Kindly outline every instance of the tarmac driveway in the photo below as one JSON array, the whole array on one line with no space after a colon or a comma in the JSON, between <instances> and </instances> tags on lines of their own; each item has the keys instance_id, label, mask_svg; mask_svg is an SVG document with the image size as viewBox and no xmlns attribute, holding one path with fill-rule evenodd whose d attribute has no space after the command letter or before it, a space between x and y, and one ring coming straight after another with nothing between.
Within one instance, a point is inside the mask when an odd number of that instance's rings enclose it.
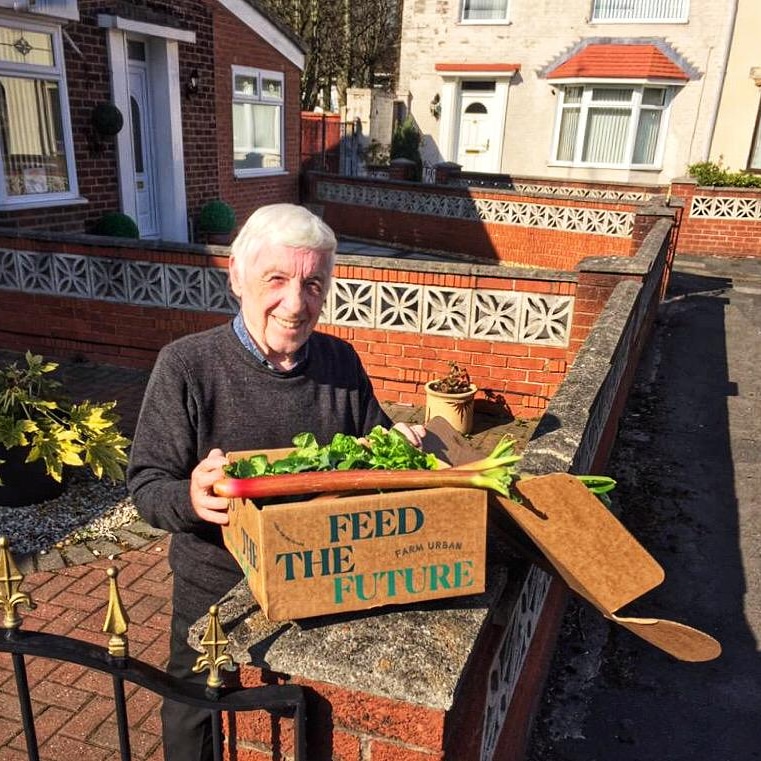
<instances>
[{"instance_id":1,"label":"tarmac driveway","mask_svg":"<svg viewBox=\"0 0 761 761\"><path fill-rule=\"evenodd\" d=\"M619 480L614 506L621 520L664 567L667 579L658 588L631 604L622 614L671 618L704 630L720 640L724 653L715 661L695 664L679 662L603 618L575 597L570 604L527 761L748 761L761 758L761 660L758 643L761 636L761 453L761 261L679 257L648 351L641 363L607 473Z\"/></svg>"}]
</instances>

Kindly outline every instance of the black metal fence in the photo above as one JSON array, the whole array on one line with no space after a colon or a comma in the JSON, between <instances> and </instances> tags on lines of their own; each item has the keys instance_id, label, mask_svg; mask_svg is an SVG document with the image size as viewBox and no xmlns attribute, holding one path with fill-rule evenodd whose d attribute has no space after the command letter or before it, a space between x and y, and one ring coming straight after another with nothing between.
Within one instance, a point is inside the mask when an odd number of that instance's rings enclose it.
<instances>
[{"instance_id":1,"label":"black metal fence","mask_svg":"<svg viewBox=\"0 0 761 761\"><path fill-rule=\"evenodd\" d=\"M19 606L35 607L31 597L20 589L24 577L17 569L5 537L0 537L0 608L4 613L0 638L0 652L9 652L11 656L29 761L40 761L31 694L27 677L26 657L30 656L68 662L111 675L121 761L131 761L128 715L125 694L125 682L134 684L166 698L209 711L212 719L214 760L223 761L222 712L265 710L275 716L293 717L294 726L294 753L296 761L306 761L306 704L303 689L296 685L270 685L248 688L226 688L220 676L220 669L234 670L235 666L225 650L227 640L220 626L216 605L210 608L209 625L202 641L206 652L199 656L193 671L210 671L205 685L179 679L128 655L127 634L128 618L120 599L116 581L118 572L112 567L107 570L110 584L108 609L103 631L112 635L106 648L69 637L21 629L22 619L18 610Z\"/></svg>"}]
</instances>

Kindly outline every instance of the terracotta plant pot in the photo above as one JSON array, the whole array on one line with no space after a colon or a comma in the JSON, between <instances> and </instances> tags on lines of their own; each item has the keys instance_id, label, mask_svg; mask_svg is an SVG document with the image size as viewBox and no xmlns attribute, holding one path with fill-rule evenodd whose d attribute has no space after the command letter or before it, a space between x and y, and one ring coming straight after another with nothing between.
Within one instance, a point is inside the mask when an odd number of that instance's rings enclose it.
<instances>
[{"instance_id":1,"label":"terracotta plant pot","mask_svg":"<svg viewBox=\"0 0 761 761\"><path fill-rule=\"evenodd\" d=\"M426 396L425 423L431 419L438 416L443 418L459 432L463 434L469 434L472 430L473 425L474 401L477 388L475 384L470 384L470 390L460 393L444 393L435 391L432 387L437 381L429 381L425 386Z\"/></svg>"}]
</instances>

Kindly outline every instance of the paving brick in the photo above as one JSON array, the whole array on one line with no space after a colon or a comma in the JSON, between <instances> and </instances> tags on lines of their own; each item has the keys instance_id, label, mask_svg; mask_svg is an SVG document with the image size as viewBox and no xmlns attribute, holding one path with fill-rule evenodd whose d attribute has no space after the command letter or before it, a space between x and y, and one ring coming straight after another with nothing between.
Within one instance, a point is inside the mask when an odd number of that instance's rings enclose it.
<instances>
[{"instance_id":1,"label":"paving brick","mask_svg":"<svg viewBox=\"0 0 761 761\"><path fill-rule=\"evenodd\" d=\"M0 747L9 743L12 739L18 735L22 728L18 722L4 716L0 717ZM0 758L2 758L1 751L0 753Z\"/></svg>"},{"instance_id":2,"label":"paving brick","mask_svg":"<svg viewBox=\"0 0 761 761\"><path fill-rule=\"evenodd\" d=\"M68 723L73 714L69 711L64 710L53 706L49 706L39 714L35 716L35 729L38 743L41 745L54 735L63 726Z\"/></svg>"},{"instance_id":3,"label":"paving brick","mask_svg":"<svg viewBox=\"0 0 761 761\"><path fill-rule=\"evenodd\" d=\"M107 604L107 599L98 599L83 595L72 594L66 591L60 593L55 601L62 606L90 613Z\"/></svg>"},{"instance_id":4,"label":"paving brick","mask_svg":"<svg viewBox=\"0 0 761 761\"><path fill-rule=\"evenodd\" d=\"M43 601L50 601L55 599L61 592L69 587L74 581L64 574L54 574L44 583L34 589L33 599Z\"/></svg>"},{"instance_id":5,"label":"paving brick","mask_svg":"<svg viewBox=\"0 0 761 761\"><path fill-rule=\"evenodd\" d=\"M147 544L153 540L150 537L142 536L128 528L115 529L114 533L120 541L124 542L132 549L136 549L144 547Z\"/></svg>"},{"instance_id":6,"label":"paving brick","mask_svg":"<svg viewBox=\"0 0 761 761\"><path fill-rule=\"evenodd\" d=\"M37 569L47 571L63 568L65 564L64 560L59 551L52 547L45 555L38 555L36 559Z\"/></svg>"},{"instance_id":7,"label":"paving brick","mask_svg":"<svg viewBox=\"0 0 761 761\"><path fill-rule=\"evenodd\" d=\"M140 725L151 715L158 714L162 700L160 696L146 689L138 688L130 697L127 702L127 708L129 719L131 725Z\"/></svg>"},{"instance_id":8,"label":"paving brick","mask_svg":"<svg viewBox=\"0 0 761 761\"><path fill-rule=\"evenodd\" d=\"M88 564L94 560L95 556L85 544L75 544L63 547L60 551L62 555L69 564L76 565Z\"/></svg>"},{"instance_id":9,"label":"paving brick","mask_svg":"<svg viewBox=\"0 0 761 761\"><path fill-rule=\"evenodd\" d=\"M58 733L49 739L40 749L40 755L41 759L53 761L74 761L79 758L83 761L101 761L114 758L113 752L107 748L96 747L95 745Z\"/></svg>"},{"instance_id":10,"label":"paving brick","mask_svg":"<svg viewBox=\"0 0 761 761\"><path fill-rule=\"evenodd\" d=\"M91 698L91 693L70 685L64 685L48 680L43 680L35 686L34 695L35 700L69 710L74 711L81 709Z\"/></svg>"},{"instance_id":11,"label":"paving brick","mask_svg":"<svg viewBox=\"0 0 761 761\"><path fill-rule=\"evenodd\" d=\"M134 758L143 758L153 752L160 743L160 738L154 734L145 732L132 726L129 733L130 746ZM100 746L107 746L117 752L119 748L119 741L118 728L116 722L109 721L100 724L89 739Z\"/></svg>"},{"instance_id":12,"label":"paving brick","mask_svg":"<svg viewBox=\"0 0 761 761\"><path fill-rule=\"evenodd\" d=\"M95 696L91 701L78 712L71 719L61 730L60 734L73 739L83 741L89 738L103 722L113 715L114 709L113 700L103 700ZM87 688L86 684L80 684L79 687Z\"/></svg>"},{"instance_id":13,"label":"paving brick","mask_svg":"<svg viewBox=\"0 0 761 761\"><path fill-rule=\"evenodd\" d=\"M108 599L109 579L105 569L91 566L80 566L88 568L88 572L75 581L74 581L67 591L74 594L82 594Z\"/></svg>"}]
</instances>

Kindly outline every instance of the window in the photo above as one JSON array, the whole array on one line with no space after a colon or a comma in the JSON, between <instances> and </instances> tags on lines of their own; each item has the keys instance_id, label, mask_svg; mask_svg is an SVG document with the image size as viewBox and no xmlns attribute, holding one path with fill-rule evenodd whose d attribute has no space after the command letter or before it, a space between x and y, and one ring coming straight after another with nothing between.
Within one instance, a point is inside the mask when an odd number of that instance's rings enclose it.
<instances>
[{"instance_id":1,"label":"window","mask_svg":"<svg viewBox=\"0 0 761 761\"><path fill-rule=\"evenodd\" d=\"M463 0L462 11L462 21L478 22L482 23L487 22L503 22L507 20L509 0Z\"/></svg>"},{"instance_id":2,"label":"window","mask_svg":"<svg viewBox=\"0 0 761 761\"><path fill-rule=\"evenodd\" d=\"M591 21L633 22L642 23L653 22L687 22L689 18L689 0L594 0Z\"/></svg>"},{"instance_id":3,"label":"window","mask_svg":"<svg viewBox=\"0 0 761 761\"><path fill-rule=\"evenodd\" d=\"M659 164L669 92L665 87L633 87L609 85L569 85L560 88L559 119L554 157L555 162L581 166L628 167L656 168Z\"/></svg>"},{"instance_id":4,"label":"window","mask_svg":"<svg viewBox=\"0 0 761 761\"><path fill-rule=\"evenodd\" d=\"M283 74L234 66L233 71L233 142L235 175L246 176L283 169L284 163L282 151L283 139L284 83Z\"/></svg>"},{"instance_id":5,"label":"window","mask_svg":"<svg viewBox=\"0 0 761 761\"><path fill-rule=\"evenodd\" d=\"M75 197L77 192L62 52L60 28L28 23L4 22L0 27L0 162L3 181L0 187L0 204L5 207L25 206Z\"/></svg>"}]
</instances>

